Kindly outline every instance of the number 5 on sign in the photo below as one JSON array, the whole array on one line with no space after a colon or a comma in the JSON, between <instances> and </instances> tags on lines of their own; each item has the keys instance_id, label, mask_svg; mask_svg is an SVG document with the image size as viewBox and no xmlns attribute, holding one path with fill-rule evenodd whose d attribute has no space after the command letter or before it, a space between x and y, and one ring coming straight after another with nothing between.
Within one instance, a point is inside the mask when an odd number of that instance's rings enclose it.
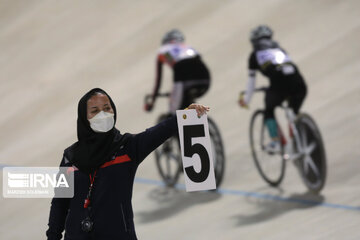
<instances>
[{"instance_id":1,"label":"number 5 on sign","mask_svg":"<svg viewBox=\"0 0 360 240\"><path fill-rule=\"evenodd\" d=\"M197 115L196 110L192 109L192 110L176 110L180 144L184 171L186 190L187 192L205 190L216 189L216 184L214 171L213 160L208 124L207 115L205 114L199 118Z\"/></svg>"}]
</instances>

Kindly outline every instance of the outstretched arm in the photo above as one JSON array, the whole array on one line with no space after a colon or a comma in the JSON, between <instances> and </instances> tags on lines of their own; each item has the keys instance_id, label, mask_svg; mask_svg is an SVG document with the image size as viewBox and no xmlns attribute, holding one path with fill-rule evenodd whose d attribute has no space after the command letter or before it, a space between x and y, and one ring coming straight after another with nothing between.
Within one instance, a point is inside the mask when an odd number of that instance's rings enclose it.
<instances>
[{"instance_id":1,"label":"outstretched arm","mask_svg":"<svg viewBox=\"0 0 360 240\"><path fill-rule=\"evenodd\" d=\"M134 150L136 154L136 161L139 165L146 157L148 155L159 146L169 138L173 136L177 133L177 120L175 114L169 118L161 122L154 127L150 128L143 132L136 135L135 136L133 141L135 141L134 144L135 149ZM191 104L187 109L195 109L200 116L206 113L210 109L200 104Z\"/></svg>"},{"instance_id":2,"label":"outstretched arm","mask_svg":"<svg viewBox=\"0 0 360 240\"><path fill-rule=\"evenodd\" d=\"M146 157L148 155L159 146L169 138L175 135L177 130L177 120L175 114L169 118L161 122L155 126L147 129L145 131L135 135L134 140L134 144L136 156L136 161L139 165Z\"/></svg>"}]
</instances>

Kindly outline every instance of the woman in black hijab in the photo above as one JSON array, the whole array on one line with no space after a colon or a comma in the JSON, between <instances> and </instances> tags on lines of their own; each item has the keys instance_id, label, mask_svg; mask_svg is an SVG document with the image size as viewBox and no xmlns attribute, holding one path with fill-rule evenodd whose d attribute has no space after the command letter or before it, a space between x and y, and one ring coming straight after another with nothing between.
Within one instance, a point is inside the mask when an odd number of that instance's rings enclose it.
<instances>
[{"instance_id":1,"label":"woman in black hijab","mask_svg":"<svg viewBox=\"0 0 360 240\"><path fill-rule=\"evenodd\" d=\"M65 239L71 240L100 239L137 239L133 219L133 212L131 203L133 184L137 168L147 155L160 145L167 139L175 134L177 130L177 122L174 116L139 134L121 134L115 127L117 116L116 108L108 93L96 87L83 96L79 102L78 107L77 133L78 141L65 150L60 166L71 167L74 171L74 198L53 198L51 206L47 234L48 239L61 239L65 229ZM191 104L188 109L196 109L199 115L205 114L208 108L198 104Z\"/></svg>"},{"instance_id":2,"label":"woman in black hijab","mask_svg":"<svg viewBox=\"0 0 360 240\"><path fill-rule=\"evenodd\" d=\"M74 154L73 164L86 173L91 173L109 159L121 145L125 143L127 136L122 134L114 127L117 117L116 107L108 94L100 88L93 89L83 96L79 102L78 109L77 131L78 141L65 152L68 155ZM104 108L104 113L108 113L113 114L113 122L110 130L106 132L96 132L91 127L87 116L93 117L100 112L102 104ZM99 103L98 107L91 98L95 96ZM90 102L88 107L88 101Z\"/></svg>"}]
</instances>

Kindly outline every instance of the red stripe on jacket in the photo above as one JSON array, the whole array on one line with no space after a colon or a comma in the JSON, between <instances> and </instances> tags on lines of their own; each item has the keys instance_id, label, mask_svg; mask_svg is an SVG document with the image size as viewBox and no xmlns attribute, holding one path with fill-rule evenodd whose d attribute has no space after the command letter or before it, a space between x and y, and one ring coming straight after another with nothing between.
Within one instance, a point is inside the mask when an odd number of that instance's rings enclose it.
<instances>
[{"instance_id":1,"label":"red stripe on jacket","mask_svg":"<svg viewBox=\"0 0 360 240\"><path fill-rule=\"evenodd\" d=\"M102 164L100 168L104 168L109 166L122 163L131 161L131 158L126 154L124 155L122 155L115 158L115 159L105 163L103 165ZM67 174L70 174L68 173L76 171L79 169L74 166L67 168Z\"/></svg>"},{"instance_id":2,"label":"red stripe on jacket","mask_svg":"<svg viewBox=\"0 0 360 240\"><path fill-rule=\"evenodd\" d=\"M130 157L126 154L126 155L119 156L115 158L116 159L110 161L103 164L100 168L104 168L112 165L122 163L131 161Z\"/></svg>"}]
</instances>

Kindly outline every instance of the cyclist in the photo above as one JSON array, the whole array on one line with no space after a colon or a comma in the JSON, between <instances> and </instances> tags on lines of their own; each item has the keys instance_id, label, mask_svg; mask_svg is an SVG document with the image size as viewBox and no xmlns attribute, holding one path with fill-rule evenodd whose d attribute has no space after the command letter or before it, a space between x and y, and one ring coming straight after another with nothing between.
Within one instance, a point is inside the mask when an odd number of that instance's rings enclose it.
<instances>
[{"instance_id":1,"label":"cyclist","mask_svg":"<svg viewBox=\"0 0 360 240\"><path fill-rule=\"evenodd\" d=\"M289 105L297 115L302 104L307 92L307 86L297 67L290 58L286 51L281 48L278 43L272 40L273 31L267 25L260 25L251 31L250 40L252 44L253 50L250 55L248 68L249 70L249 74L246 93L244 99L240 98L239 103L241 107L247 107L249 104L255 87L256 75L256 70L258 70L271 81L265 96L265 124L272 140L266 147L267 150L271 152L280 152L280 143L274 113L275 107L281 104L284 100L288 100Z\"/></svg>"},{"instance_id":2,"label":"cyclist","mask_svg":"<svg viewBox=\"0 0 360 240\"><path fill-rule=\"evenodd\" d=\"M202 96L208 89L210 84L210 74L199 53L193 48L184 43L185 38L182 32L176 29L174 29L164 34L162 41L157 57L156 80L155 86L152 95L151 101L145 105L145 110L151 111L154 105L161 84L162 74L162 67L164 63L168 64L173 70L173 76L174 84L170 99L170 112L174 114L177 109L182 109L194 102L195 98Z\"/></svg>"}]
</instances>

